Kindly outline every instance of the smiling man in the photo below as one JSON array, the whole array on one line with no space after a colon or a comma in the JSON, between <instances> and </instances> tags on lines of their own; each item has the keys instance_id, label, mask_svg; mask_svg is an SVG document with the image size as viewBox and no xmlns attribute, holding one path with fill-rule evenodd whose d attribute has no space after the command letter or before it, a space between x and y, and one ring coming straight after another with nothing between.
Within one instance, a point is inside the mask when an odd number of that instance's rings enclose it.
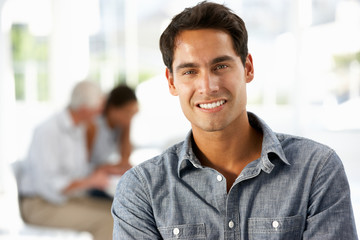
<instances>
[{"instance_id":1,"label":"smiling man","mask_svg":"<svg viewBox=\"0 0 360 240\"><path fill-rule=\"evenodd\" d=\"M275 133L259 118L246 110L246 86L255 78L252 58L247 49L247 33L244 21L223 5L206 2L202 2L194 7L186 9L175 17L160 38L160 46L166 68L166 72L170 93L179 98L183 112L193 127L184 141L168 149L160 155L135 167L124 175L119 183L112 209L114 220L114 239L293 239L357 239L350 198L350 190L341 161L332 149L310 140L299 137Z\"/></svg>"}]
</instances>

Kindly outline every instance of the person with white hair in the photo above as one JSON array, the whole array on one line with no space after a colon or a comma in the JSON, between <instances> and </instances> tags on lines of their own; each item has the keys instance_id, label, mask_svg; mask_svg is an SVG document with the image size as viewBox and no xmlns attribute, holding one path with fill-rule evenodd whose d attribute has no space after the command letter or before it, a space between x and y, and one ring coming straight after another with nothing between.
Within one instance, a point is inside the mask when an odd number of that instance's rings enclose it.
<instances>
[{"instance_id":1,"label":"person with white hair","mask_svg":"<svg viewBox=\"0 0 360 240\"><path fill-rule=\"evenodd\" d=\"M100 169L95 169L90 160L90 147L85 126L101 112L103 101L103 94L99 86L91 81L81 81L73 89L68 107L53 116L35 129L27 157L24 161L22 175L19 182L20 204L21 213L25 222L36 225L64 228L90 232L94 236L94 240L106 240L112 238L111 199L97 198L87 194L88 190L95 189L104 190L108 185L108 176L106 172Z\"/></svg>"}]
</instances>

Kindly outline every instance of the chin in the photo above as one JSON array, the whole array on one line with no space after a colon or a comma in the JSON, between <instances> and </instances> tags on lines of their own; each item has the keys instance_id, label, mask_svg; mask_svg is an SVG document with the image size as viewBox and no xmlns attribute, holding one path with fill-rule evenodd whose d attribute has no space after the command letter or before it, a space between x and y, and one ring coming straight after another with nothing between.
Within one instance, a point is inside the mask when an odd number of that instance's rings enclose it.
<instances>
[{"instance_id":1,"label":"chin","mask_svg":"<svg viewBox=\"0 0 360 240\"><path fill-rule=\"evenodd\" d=\"M196 126L198 127L196 128L203 130L201 131L210 132L215 132L223 130L227 127L226 126L218 124L200 124Z\"/></svg>"}]
</instances>

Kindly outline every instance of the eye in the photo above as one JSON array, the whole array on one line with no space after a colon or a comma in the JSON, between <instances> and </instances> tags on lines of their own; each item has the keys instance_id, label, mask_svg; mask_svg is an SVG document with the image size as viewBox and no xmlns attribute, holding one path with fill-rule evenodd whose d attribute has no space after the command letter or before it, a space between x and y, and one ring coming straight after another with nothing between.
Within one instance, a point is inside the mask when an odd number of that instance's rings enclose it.
<instances>
[{"instance_id":1,"label":"eye","mask_svg":"<svg viewBox=\"0 0 360 240\"><path fill-rule=\"evenodd\" d=\"M186 71L182 74L185 75L189 75L197 73L193 70L189 70L187 71Z\"/></svg>"},{"instance_id":2,"label":"eye","mask_svg":"<svg viewBox=\"0 0 360 240\"><path fill-rule=\"evenodd\" d=\"M224 64L219 64L221 65L214 66L216 67L213 69L218 70L224 69L229 67L228 66Z\"/></svg>"}]
</instances>

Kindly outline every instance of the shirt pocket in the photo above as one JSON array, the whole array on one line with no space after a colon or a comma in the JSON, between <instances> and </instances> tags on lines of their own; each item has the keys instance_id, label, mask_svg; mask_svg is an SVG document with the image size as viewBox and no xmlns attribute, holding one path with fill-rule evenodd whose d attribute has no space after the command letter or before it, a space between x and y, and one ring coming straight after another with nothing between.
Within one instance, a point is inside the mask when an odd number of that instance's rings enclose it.
<instances>
[{"instance_id":1,"label":"shirt pocket","mask_svg":"<svg viewBox=\"0 0 360 240\"><path fill-rule=\"evenodd\" d=\"M176 239L206 239L205 223L200 223L202 224L193 224L177 225L166 227L159 227L158 229L163 239L167 240Z\"/></svg>"},{"instance_id":2,"label":"shirt pocket","mask_svg":"<svg viewBox=\"0 0 360 240\"><path fill-rule=\"evenodd\" d=\"M302 233L303 217L299 215L298 216L273 218L248 218L249 233L248 231L249 236L249 240L264 240L262 239L271 240L284 240L293 239L291 240L301 239Z\"/></svg>"}]
</instances>

